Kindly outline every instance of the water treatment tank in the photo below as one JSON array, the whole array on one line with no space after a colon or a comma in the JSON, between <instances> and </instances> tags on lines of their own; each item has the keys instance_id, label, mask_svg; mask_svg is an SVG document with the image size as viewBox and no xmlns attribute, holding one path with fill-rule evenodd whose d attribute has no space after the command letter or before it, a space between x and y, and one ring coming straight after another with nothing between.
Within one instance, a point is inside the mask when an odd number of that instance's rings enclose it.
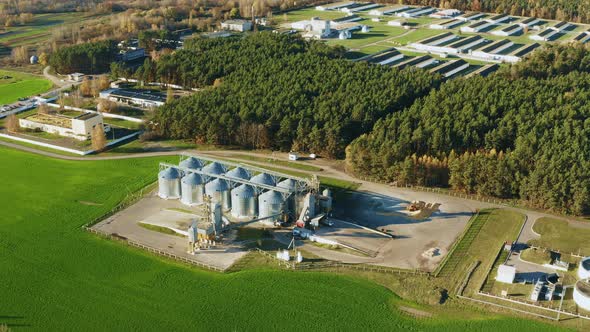
<instances>
[{"instance_id":1,"label":"water treatment tank","mask_svg":"<svg viewBox=\"0 0 590 332\"><path fill-rule=\"evenodd\" d=\"M254 189L252 186L243 184L237 187L231 191L231 204L232 208L231 212L232 216L237 218L248 217L252 217L256 216L256 194Z\"/></svg>"},{"instance_id":2,"label":"water treatment tank","mask_svg":"<svg viewBox=\"0 0 590 332\"><path fill-rule=\"evenodd\" d=\"M215 179L205 185L205 193L210 196L213 202L221 203L222 209L226 210L231 208L231 204L229 187L228 183L224 180L220 179Z\"/></svg>"},{"instance_id":3,"label":"water treatment tank","mask_svg":"<svg viewBox=\"0 0 590 332\"><path fill-rule=\"evenodd\" d=\"M277 184L277 187L289 190L290 191L295 191L296 187L296 181L292 179L287 179L282 181Z\"/></svg>"},{"instance_id":4,"label":"water treatment tank","mask_svg":"<svg viewBox=\"0 0 590 332\"><path fill-rule=\"evenodd\" d=\"M176 199L180 198L180 172L175 168L169 167L159 173L158 179L159 185L159 197L166 199Z\"/></svg>"},{"instance_id":5,"label":"water treatment tank","mask_svg":"<svg viewBox=\"0 0 590 332\"><path fill-rule=\"evenodd\" d=\"M198 174L194 173L190 173L183 177L181 181L181 203L188 205L192 205L199 204L203 202L203 196L205 191L203 178Z\"/></svg>"},{"instance_id":6,"label":"water treatment tank","mask_svg":"<svg viewBox=\"0 0 590 332\"><path fill-rule=\"evenodd\" d=\"M259 211L258 218L264 218L277 215L283 213L284 203L284 199L280 193L272 190L259 194L258 201ZM277 216L271 219L273 221L278 220L281 216Z\"/></svg>"},{"instance_id":7,"label":"water treatment tank","mask_svg":"<svg viewBox=\"0 0 590 332\"><path fill-rule=\"evenodd\" d=\"M229 171L225 174L226 176L241 179L247 180L251 177L250 176L249 172L245 169L241 167L236 167Z\"/></svg>"},{"instance_id":8,"label":"water treatment tank","mask_svg":"<svg viewBox=\"0 0 590 332\"><path fill-rule=\"evenodd\" d=\"M581 279L589 279L590 277L590 257L585 257L580 261L578 269L578 277Z\"/></svg>"},{"instance_id":9,"label":"water treatment tank","mask_svg":"<svg viewBox=\"0 0 590 332\"><path fill-rule=\"evenodd\" d=\"M217 162L212 162L202 168L202 171L206 172L206 173L218 175L223 174L226 172L225 167L221 164Z\"/></svg>"},{"instance_id":10,"label":"water treatment tank","mask_svg":"<svg viewBox=\"0 0 590 332\"><path fill-rule=\"evenodd\" d=\"M200 160L194 157L190 157L180 162L179 166L184 167L192 169L201 169L203 166L203 162Z\"/></svg>"}]
</instances>

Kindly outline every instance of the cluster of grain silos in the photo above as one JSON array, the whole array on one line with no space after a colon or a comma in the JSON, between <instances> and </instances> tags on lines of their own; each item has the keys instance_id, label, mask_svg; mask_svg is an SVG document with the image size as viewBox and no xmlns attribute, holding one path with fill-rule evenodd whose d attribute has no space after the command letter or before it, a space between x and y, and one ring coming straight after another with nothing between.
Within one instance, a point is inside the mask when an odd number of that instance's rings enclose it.
<instances>
[{"instance_id":1,"label":"cluster of grain silos","mask_svg":"<svg viewBox=\"0 0 590 332\"><path fill-rule=\"evenodd\" d=\"M271 172L267 173L260 169L252 167L217 161L204 157L195 157L191 156L179 162L179 166L162 164L163 169L159 174L159 196L166 199L179 199L185 205L196 205L204 203L205 195L209 196L212 202L219 203L224 211L229 211L234 218L262 219L273 222L279 220L284 212L290 211L297 215L300 197L305 194L299 192L300 186L298 181L283 175ZM278 184L276 179L282 179ZM305 181L299 178L300 182Z\"/></svg>"}]
</instances>

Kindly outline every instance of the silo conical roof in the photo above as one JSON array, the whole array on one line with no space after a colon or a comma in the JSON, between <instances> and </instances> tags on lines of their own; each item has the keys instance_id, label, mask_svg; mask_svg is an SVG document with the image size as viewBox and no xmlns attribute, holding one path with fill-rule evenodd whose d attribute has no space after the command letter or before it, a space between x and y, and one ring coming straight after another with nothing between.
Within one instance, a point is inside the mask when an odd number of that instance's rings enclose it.
<instances>
[{"instance_id":1,"label":"silo conical roof","mask_svg":"<svg viewBox=\"0 0 590 332\"><path fill-rule=\"evenodd\" d=\"M207 165L202 168L203 171L210 174L214 174L218 175L223 174L226 172L224 166L221 164L217 162L213 162Z\"/></svg>"},{"instance_id":2,"label":"silo conical roof","mask_svg":"<svg viewBox=\"0 0 590 332\"><path fill-rule=\"evenodd\" d=\"M159 173L159 177L167 180L171 180L180 178L180 172L175 168L170 167L164 170Z\"/></svg>"},{"instance_id":3,"label":"silo conical roof","mask_svg":"<svg viewBox=\"0 0 590 332\"><path fill-rule=\"evenodd\" d=\"M207 183L205 187L207 192L216 192L227 191L229 188L227 182L224 180L218 179L216 179L212 181L208 183Z\"/></svg>"},{"instance_id":4,"label":"silo conical roof","mask_svg":"<svg viewBox=\"0 0 590 332\"><path fill-rule=\"evenodd\" d=\"M226 173L226 176L235 178L244 179L246 180L250 178L250 176L249 172L245 169L241 167L236 167Z\"/></svg>"},{"instance_id":5,"label":"silo conical roof","mask_svg":"<svg viewBox=\"0 0 590 332\"><path fill-rule=\"evenodd\" d=\"M259 196L259 200L265 202L269 204L280 204L284 202L282 195L278 192L271 190L268 191L263 193Z\"/></svg>"},{"instance_id":6,"label":"silo conical roof","mask_svg":"<svg viewBox=\"0 0 590 332\"><path fill-rule=\"evenodd\" d=\"M254 183L272 186L274 186L276 185L275 181L271 175L265 173L261 173L251 178L250 181Z\"/></svg>"},{"instance_id":7,"label":"silo conical roof","mask_svg":"<svg viewBox=\"0 0 590 332\"><path fill-rule=\"evenodd\" d=\"M194 157L190 157L180 162L180 166L192 169L201 169L203 166L203 162L200 160Z\"/></svg>"},{"instance_id":8,"label":"silo conical roof","mask_svg":"<svg viewBox=\"0 0 590 332\"><path fill-rule=\"evenodd\" d=\"M295 190L296 186L296 181L292 179L285 179L277 184L277 187L283 188L291 191Z\"/></svg>"},{"instance_id":9,"label":"silo conical roof","mask_svg":"<svg viewBox=\"0 0 590 332\"><path fill-rule=\"evenodd\" d=\"M203 178L198 174L195 173L191 173L183 177L181 182L185 184L192 185L199 185L204 183Z\"/></svg>"},{"instance_id":10,"label":"silo conical roof","mask_svg":"<svg viewBox=\"0 0 590 332\"><path fill-rule=\"evenodd\" d=\"M236 195L242 198L251 198L255 197L255 191L253 187L252 186L243 184L239 186L232 190L232 196Z\"/></svg>"}]
</instances>

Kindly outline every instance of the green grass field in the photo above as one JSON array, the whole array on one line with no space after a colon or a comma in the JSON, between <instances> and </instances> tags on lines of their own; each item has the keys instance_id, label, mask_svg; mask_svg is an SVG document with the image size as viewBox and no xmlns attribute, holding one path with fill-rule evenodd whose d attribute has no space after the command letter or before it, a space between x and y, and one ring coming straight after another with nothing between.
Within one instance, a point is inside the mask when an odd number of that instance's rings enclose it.
<instances>
[{"instance_id":1,"label":"green grass field","mask_svg":"<svg viewBox=\"0 0 590 332\"><path fill-rule=\"evenodd\" d=\"M45 79L29 74L3 70L0 70L0 104L8 104L16 101L20 98L32 96L45 92L51 88L52 84L51 82ZM2 79L2 77L10 77L6 78Z\"/></svg>"},{"instance_id":2,"label":"green grass field","mask_svg":"<svg viewBox=\"0 0 590 332\"><path fill-rule=\"evenodd\" d=\"M529 241L529 244L543 247L555 250L559 250L566 253L578 253L578 251L583 255L590 255L590 228L580 228L569 226L566 221L550 218L539 218L533 226L533 230L542 236L540 238Z\"/></svg>"},{"instance_id":3,"label":"green grass field","mask_svg":"<svg viewBox=\"0 0 590 332\"><path fill-rule=\"evenodd\" d=\"M282 271L265 269L256 269L224 275L190 268L96 236L81 230L80 226L109 210L127 195L154 180L159 159L145 158L128 160L73 162L53 159L0 148L2 170L0 191L2 214L0 221L0 281L0 322L16 330L96 330L114 331L145 330L163 331L214 330L351 330L508 331L549 331L555 328L542 323L490 314L472 320L441 315L427 320L416 320L400 312L397 306L404 302L384 287L360 278L323 273Z\"/></svg>"}]
</instances>

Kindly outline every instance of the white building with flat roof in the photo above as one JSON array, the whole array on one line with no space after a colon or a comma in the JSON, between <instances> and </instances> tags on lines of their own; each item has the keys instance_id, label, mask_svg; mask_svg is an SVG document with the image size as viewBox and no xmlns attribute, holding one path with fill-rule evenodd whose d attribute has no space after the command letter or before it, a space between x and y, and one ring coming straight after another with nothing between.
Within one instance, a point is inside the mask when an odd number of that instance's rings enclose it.
<instances>
[{"instance_id":1,"label":"white building with flat roof","mask_svg":"<svg viewBox=\"0 0 590 332\"><path fill-rule=\"evenodd\" d=\"M252 29L253 26L251 21L247 20L239 19L233 19L235 20L231 20L223 21L221 24L221 28L225 30L241 32L253 30Z\"/></svg>"},{"instance_id":2,"label":"white building with flat roof","mask_svg":"<svg viewBox=\"0 0 590 332\"><path fill-rule=\"evenodd\" d=\"M510 284L514 283L515 278L516 274L516 269L515 267L502 264L498 268L496 279L497 281Z\"/></svg>"},{"instance_id":3,"label":"white building with flat roof","mask_svg":"<svg viewBox=\"0 0 590 332\"><path fill-rule=\"evenodd\" d=\"M37 113L18 120L21 127L30 129L39 130L61 136L68 137L83 141L89 139L94 128L99 125L104 126L103 117L97 113L83 113L80 115L75 117L71 117L55 114L43 114ZM111 127L105 127L105 131L109 131Z\"/></svg>"}]
</instances>

